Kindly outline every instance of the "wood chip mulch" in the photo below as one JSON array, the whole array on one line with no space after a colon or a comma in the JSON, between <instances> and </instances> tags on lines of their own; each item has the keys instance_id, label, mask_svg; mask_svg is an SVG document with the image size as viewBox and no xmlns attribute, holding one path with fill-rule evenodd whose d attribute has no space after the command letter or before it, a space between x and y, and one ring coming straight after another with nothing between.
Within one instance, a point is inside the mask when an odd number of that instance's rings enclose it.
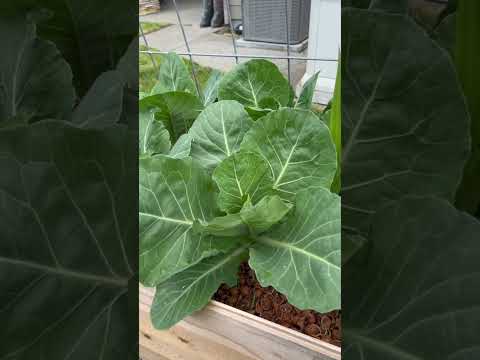
<instances>
[{"instance_id":1,"label":"wood chip mulch","mask_svg":"<svg viewBox=\"0 0 480 360\"><path fill-rule=\"evenodd\" d=\"M231 287L224 285L221 286L214 296L214 299L226 304L303 333L318 339L328 342L337 346L341 346L341 311L337 310L322 314L312 310L301 310L289 304L285 296L271 287L262 287L256 279L254 272L246 262L241 264L239 274L239 280L237 286Z\"/></svg>"}]
</instances>

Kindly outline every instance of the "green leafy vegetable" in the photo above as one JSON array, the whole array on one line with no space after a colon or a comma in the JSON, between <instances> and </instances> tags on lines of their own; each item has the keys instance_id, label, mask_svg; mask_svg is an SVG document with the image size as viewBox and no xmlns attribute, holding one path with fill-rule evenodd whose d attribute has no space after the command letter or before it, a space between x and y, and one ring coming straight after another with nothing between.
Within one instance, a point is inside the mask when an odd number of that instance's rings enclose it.
<instances>
[{"instance_id":1,"label":"green leafy vegetable","mask_svg":"<svg viewBox=\"0 0 480 360\"><path fill-rule=\"evenodd\" d=\"M368 263L362 267L354 267L344 292L344 307L349 309L345 322L349 325L344 331L346 346L342 351L342 356L349 358L363 357L367 359L428 359L456 358L472 359L478 356L477 342L480 325L478 321L480 293L477 284L480 280L478 269L480 223L474 218L454 208L444 200L429 198L406 198L381 209L372 221L371 250ZM417 340L427 332L436 340L432 343ZM451 338L452 331L457 335ZM419 280L412 284L412 279Z\"/></svg>"},{"instance_id":2,"label":"green leafy vegetable","mask_svg":"<svg viewBox=\"0 0 480 360\"><path fill-rule=\"evenodd\" d=\"M341 160L341 153L342 149L341 138L342 115L341 102L341 63L338 63L337 74L333 98L331 108L328 115L329 119L328 125L334 142L337 154L337 160L339 164ZM337 169L332 187L332 191L337 193L340 191L341 177L341 167L337 167Z\"/></svg>"},{"instance_id":3,"label":"green leafy vegetable","mask_svg":"<svg viewBox=\"0 0 480 360\"><path fill-rule=\"evenodd\" d=\"M175 54L169 52L163 59L159 74L159 80L151 91L151 95L159 94L169 92L188 92L192 94L196 93L195 85L190 76L188 69L182 59Z\"/></svg>"},{"instance_id":4,"label":"green leafy vegetable","mask_svg":"<svg viewBox=\"0 0 480 360\"><path fill-rule=\"evenodd\" d=\"M462 211L467 210L478 217L478 182L473 171L479 162L474 153L475 126L469 122L469 114L473 121L477 93L478 42L476 38L478 2L460 0L436 5L415 1L373 0L369 10L345 9L342 15L342 134L344 147L342 153L342 284L342 357L346 359L474 359L480 357L480 348L477 341L480 292L477 284L480 280L478 269L480 221ZM445 8L441 11L427 11L434 7ZM418 341L427 337L435 341ZM415 10L425 11L418 17ZM467 164L470 149L474 150ZM452 206L454 199L459 210Z\"/></svg>"},{"instance_id":5,"label":"green leafy vegetable","mask_svg":"<svg viewBox=\"0 0 480 360\"><path fill-rule=\"evenodd\" d=\"M175 158L181 159L189 156L190 155L192 142L193 140L191 136L187 133L187 134L182 135L175 144L170 151L169 156Z\"/></svg>"},{"instance_id":6,"label":"green leafy vegetable","mask_svg":"<svg viewBox=\"0 0 480 360\"><path fill-rule=\"evenodd\" d=\"M122 111L123 91L125 83L121 75L118 71L109 71L100 75L75 110L72 117L72 122L80 127L87 128L102 128L110 126L118 122Z\"/></svg>"},{"instance_id":7,"label":"green leafy vegetable","mask_svg":"<svg viewBox=\"0 0 480 360\"><path fill-rule=\"evenodd\" d=\"M140 158L140 279L144 284L158 288L151 311L152 321L157 328L165 329L206 305L221 283L234 284L239 264L250 256L250 263L262 283L274 286L287 295L291 303L299 307L325 311L340 307L340 198L329 191L337 168L337 156L329 128L310 110L312 93L311 84L305 89L297 109L285 107L293 105L293 92L288 82L273 63L262 60L253 60L240 65L220 79L220 74L213 74L205 88L204 109L195 115L195 107L187 103L186 98L200 100L190 93L176 91L147 96L141 100L142 115L151 114L141 121L164 124L173 142L171 150L166 140L162 151L152 136L161 132L151 132L152 145L157 151L147 153ZM187 80L184 72L177 78L174 70L169 83L175 84ZM172 57L167 63L167 67L181 64ZM152 155L161 152L168 155Z\"/></svg>"},{"instance_id":8,"label":"green leafy vegetable","mask_svg":"<svg viewBox=\"0 0 480 360\"><path fill-rule=\"evenodd\" d=\"M256 120L266 115L272 111L278 109L282 106L281 105L277 100L271 97L267 97L259 101L258 107L246 106L245 107L246 110L252 118L254 120Z\"/></svg>"},{"instance_id":9,"label":"green leafy vegetable","mask_svg":"<svg viewBox=\"0 0 480 360\"><path fill-rule=\"evenodd\" d=\"M165 154L169 152L171 146L169 133L161 121L155 119L155 114L150 111L145 111L140 113L139 118L139 155L146 154L152 155L155 154Z\"/></svg>"},{"instance_id":10,"label":"green leafy vegetable","mask_svg":"<svg viewBox=\"0 0 480 360\"><path fill-rule=\"evenodd\" d=\"M239 214L244 223L248 226L250 230L253 234L257 234L265 232L273 226L281 221L293 207L291 203L285 203L278 195L265 196L257 204L253 206L249 199L244 205Z\"/></svg>"},{"instance_id":11,"label":"green leafy vegetable","mask_svg":"<svg viewBox=\"0 0 480 360\"><path fill-rule=\"evenodd\" d=\"M308 110L311 109L314 94L319 74L319 72L317 72L306 81L296 102L295 107L296 108Z\"/></svg>"},{"instance_id":12,"label":"green leafy vegetable","mask_svg":"<svg viewBox=\"0 0 480 360\"><path fill-rule=\"evenodd\" d=\"M229 73L224 76L219 85L218 96L220 100L235 100L246 106L257 108L261 108L260 102L267 98L273 99L282 106L288 106L292 104L294 95L291 86L275 65L267 60L255 59L239 65Z\"/></svg>"},{"instance_id":13,"label":"green leafy vegetable","mask_svg":"<svg viewBox=\"0 0 480 360\"><path fill-rule=\"evenodd\" d=\"M154 111L156 118L163 122L170 134L172 141L176 141L181 135L187 132L195 119L203 109L202 103L192 94L184 92L169 92L165 93L153 95L145 97L140 101L140 108L141 112L149 110Z\"/></svg>"},{"instance_id":14,"label":"green leafy vegetable","mask_svg":"<svg viewBox=\"0 0 480 360\"><path fill-rule=\"evenodd\" d=\"M248 113L250 117L254 120L256 120L266 115L271 112L271 110L258 107L248 107L249 106L245 107L245 109Z\"/></svg>"},{"instance_id":15,"label":"green leafy vegetable","mask_svg":"<svg viewBox=\"0 0 480 360\"><path fill-rule=\"evenodd\" d=\"M470 147L468 124L469 120L465 101L449 55L442 49L416 24L403 16L389 14L377 11L352 10L345 10L342 16L343 35L342 48L342 113L342 207L345 220L342 224L345 230L362 235L368 232L371 216L381 207L406 195L433 195L453 200ZM381 126L388 120L389 127ZM374 60L378 66L370 66ZM375 47L368 46L373 42Z\"/></svg>"},{"instance_id":16,"label":"green leafy vegetable","mask_svg":"<svg viewBox=\"0 0 480 360\"><path fill-rule=\"evenodd\" d=\"M206 257L216 254L223 244L219 239L214 240L210 237L193 231L193 224L198 219L205 221L212 219L218 214L215 204L215 194L212 181L205 171L189 158L183 159L173 159L162 156L140 159L139 191L140 201L139 215L140 227L140 280L146 284L152 286L156 285L173 275Z\"/></svg>"},{"instance_id":17,"label":"green leafy vegetable","mask_svg":"<svg viewBox=\"0 0 480 360\"><path fill-rule=\"evenodd\" d=\"M330 187L336 170L336 153L327 127L312 113L308 111L285 108L271 113L254 123L251 130L246 134L241 146L243 150L256 152L264 158L270 168L273 179L273 189L284 199L291 201L299 190L311 187Z\"/></svg>"},{"instance_id":18,"label":"green leafy vegetable","mask_svg":"<svg viewBox=\"0 0 480 360\"><path fill-rule=\"evenodd\" d=\"M273 179L267 162L259 155L255 153L241 151L232 155L219 164L213 173L213 179L218 185L220 192L218 202L220 209L228 213L238 213L248 198L254 204L273 191Z\"/></svg>"},{"instance_id":19,"label":"green leafy vegetable","mask_svg":"<svg viewBox=\"0 0 480 360\"><path fill-rule=\"evenodd\" d=\"M124 89L126 78L114 70L129 43L138 44L137 27L129 30L124 18L117 16L118 10L107 19L104 14L112 9L113 1L107 0L98 7L96 1L67 1L22 0L0 3L0 42L2 50L0 61L0 265L1 280L0 309L3 326L1 333L0 357L7 359L103 359L130 358L131 351L138 348L127 332L131 319L125 315L129 308L129 291L136 280L138 235L137 196L133 190L137 183L137 147L138 135L127 110ZM133 122L137 121L137 101L135 92ZM121 37L115 25L112 20L121 26ZM120 10L125 5L115 4Z\"/></svg>"},{"instance_id":20,"label":"green leafy vegetable","mask_svg":"<svg viewBox=\"0 0 480 360\"><path fill-rule=\"evenodd\" d=\"M236 237L246 236L249 234L249 230L247 224L245 224L239 214L235 213L236 214L228 214L224 216L218 217L208 222L204 222L200 220L194 224L194 230L200 233L210 234L215 236Z\"/></svg>"},{"instance_id":21,"label":"green leafy vegetable","mask_svg":"<svg viewBox=\"0 0 480 360\"><path fill-rule=\"evenodd\" d=\"M129 210L136 199L129 195L136 182L136 142L125 126L117 125L101 131L80 129L65 121L43 120L27 126L19 126L0 130L0 165L2 172L0 183L0 236L2 243L0 254L0 270L2 275L2 294L0 298L3 321L16 325L2 332L1 356L21 358L35 358L48 347L56 357L64 358L76 350L80 335L103 339L105 331L114 332L114 324L129 325L122 313L128 304L129 281L136 267L136 251L132 251L136 237L137 220ZM102 348L102 343L83 339L89 348L81 353L89 358L95 358L104 350L106 359L115 359L115 352ZM129 336L118 334L107 342L125 351ZM54 346L51 338L62 338L62 346ZM76 314L73 325L71 314ZM24 317L26 311L32 316ZM65 338L67 332L71 337Z\"/></svg>"},{"instance_id":22,"label":"green leafy vegetable","mask_svg":"<svg viewBox=\"0 0 480 360\"><path fill-rule=\"evenodd\" d=\"M174 276L165 282L158 286L152 306L151 316L153 325L159 329L166 329L175 324L186 316L191 314L196 311L202 309L222 283L233 285L237 282L237 270L240 264L248 255L248 246L242 246L225 253L212 257L203 260L199 263Z\"/></svg>"},{"instance_id":23,"label":"green leafy vegetable","mask_svg":"<svg viewBox=\"0 0 480 360\"><path fill-rule=\"evenodd\" d=\"M211 73L209 78L203 91L203 98L204 96L203 102L205 106L206 106L214 102L215 102L218 97L218 88L223 75L220 71L213 70Z\"/></svg>"},{"instance_id":24,"label":"green leafy vegetable","mask_svg":"<svg viewBox=\"0 0 480 360\"><path fill-rule=\"evenodd\" d=\"M340 198L325 189L315 189L313 190L304 190L298 193L295 211L285 222L272 228L270 232L255 238L255 243L252 247L250 261L250 265L256 272L257 278L263 286L272 286L286 295L290 302L301 308L310 308L322 312L340 308L341 253L340 230Z\"/></svg>"},{"instance_id":25,"label":"green leafy vegetable","mask_svg":"<svg viewBox=\"0 0 480 360\"><path fill-rule=\"evenodd\" d=\"M17 24L27 22L36 22L38 37L58 49L59 57L67 62L73 76L70 86L76 89L78 96L83 97L88 90L102 73L116 68L120 62L129 63L129 68L134 69L134 77L138 79L138 35L135 42L132 37L132 29L138 31L138 19L131 15L135 13L137 4L129 2L119 3L115 0L104 0L101 7L97 7L97 0L63 0L59 1L43 0L20 0L12 2L2 2L0 6L3 24L14 19ZM134 51L127 55L129 46L133 44ZM6 44L8 40L6 36L2 41L8 49L12 48ZM17 47L23 42L18 41ZM120 71L126 70L123 66ZM7 34L2 29L2 34Z\"/></svg>"},{"instance_id":26,"label":"green leafy vegetable","mask_svg":"<svg viewBox=\"0 0 480 360\"><path fill-rule=\"evenodd\" d=\"M192 138L191 156L209 170L213 170L220 162L234 153L239 150L240 144L244 135L251 127L252 121L246 112L240 104L234 101L220 101L207 107L198 117L188 133Z\"/></svg>"},{"instance_id":27,"label":"green leafy vegetable","mask_svg":"<svg viewBox=\"0 0 480 360\"><path fill-rule=\"evenodd\" d=\"M16 118L26 122L43 118L53 118L66 119L72 110L75 97L75 93L72 83L72 73L68 64L60 55L56 47L52 43L37 38L36 31L36 24L32 21L21 21L17 18L7 19L2 16L0 24L0 31L3 50L0 60L0 121L10 120Z\"/></svg>"}]
</instances>

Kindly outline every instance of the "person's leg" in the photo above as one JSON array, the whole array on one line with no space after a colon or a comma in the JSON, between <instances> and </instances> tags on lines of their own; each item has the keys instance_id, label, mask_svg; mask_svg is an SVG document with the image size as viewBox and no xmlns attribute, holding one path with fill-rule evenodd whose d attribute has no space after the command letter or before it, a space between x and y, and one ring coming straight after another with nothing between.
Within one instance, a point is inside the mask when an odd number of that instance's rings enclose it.
<instances>
[{"instance_id":1,"label":"person's leg","mask_svg":"<svg viewBox=\"0 0 480 360\"><path fill-rule=\"evenodd\" d=\"M213 27L220 27L224 25L224 4L223 0L213 0L213 7L214 11L213 16L211 23L212 28Z\"/></svg>"},{"instance_id":2,"label":"person's leg","mask_svg":"<svg viewBox=\"0 0 480 360\"><path fill-rule=\"evenodd\" d=\"M212 19L214 11L213 6L213 0L203 0L202 16L201 19L200 23L200 27L206 27L210 26Z\"/></svg>"}]
</instances>

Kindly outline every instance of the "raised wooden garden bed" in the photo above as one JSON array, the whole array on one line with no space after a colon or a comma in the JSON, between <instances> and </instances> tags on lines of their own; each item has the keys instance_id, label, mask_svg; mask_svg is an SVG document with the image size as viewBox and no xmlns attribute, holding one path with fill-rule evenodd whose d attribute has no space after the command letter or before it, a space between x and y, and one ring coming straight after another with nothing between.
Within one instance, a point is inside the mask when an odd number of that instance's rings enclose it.
<instances>
[{"instance_id":1,"label":"raised wooden garden bed","mask_svg":"<svg viewBox=\"0 0 480 360\"><path fill-rule=\"evenodd\" d=\"M141 359L146 360L163 360L167 359L184 360L248 360L252 359L271 360L313 360L341 359L341 352L340 348L242 311L213 300L205 309L185 319L167 331L158 331L152 327L149 313L154 294L154 289L140 286L140 325L139 343Z\"/></svg>"}]
</instances>

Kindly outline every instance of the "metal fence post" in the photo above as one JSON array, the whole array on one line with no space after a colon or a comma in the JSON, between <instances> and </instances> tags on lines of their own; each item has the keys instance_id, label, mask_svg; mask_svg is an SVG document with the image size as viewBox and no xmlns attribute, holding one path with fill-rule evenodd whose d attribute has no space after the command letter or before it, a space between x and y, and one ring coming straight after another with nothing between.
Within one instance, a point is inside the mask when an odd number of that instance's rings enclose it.
<instances>
[{"instance_id":1,"label":"metal fence post","mask_svg":"<svg viewBox=\"0 0 480 360\"><path fill-rule=\"evenodd\" d=\"M285 0L285 8L286 28L286 34L287 54L288 58L287 61L288 82L291 83L291 69L290 50L290 36L289 38L290 33L289 29L290 25L289 20L289 11L288 1L290 0Z\"/></svg>"},{"instance_id":2,"label":"metal fence post","mask_svg":"<svg viewBox=\"0 0 480 360\"><path fill-rule=\"evenodd\" d=\"M231 34L234 52L236 63L237 64L239 63L239 59L237 55L238 52L237 51L236 40L235 40L233 24L232 25L231 11L230 0L226 0L227 5L228 9L227 11Z\"/></svg>"}]
</instances>

